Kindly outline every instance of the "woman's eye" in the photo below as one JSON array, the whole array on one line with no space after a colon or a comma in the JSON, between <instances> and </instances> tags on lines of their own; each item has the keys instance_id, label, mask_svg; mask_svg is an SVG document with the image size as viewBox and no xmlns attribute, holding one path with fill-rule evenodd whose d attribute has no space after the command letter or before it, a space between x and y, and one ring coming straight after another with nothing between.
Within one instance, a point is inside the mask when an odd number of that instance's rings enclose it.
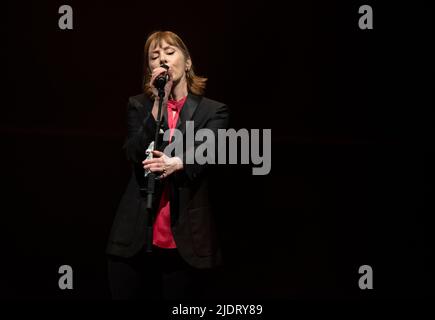
<instances>
[{"instance_id":1,"label":"woman's eye","mask_svg":"<svg viewBox=\"0 0 435 320\"><path fill-rule=\"evenodd\" d=\"M175 51L171 51L173 52L168 52L169 55L171 55L175 53Z\"/></svg>"}]
</instances>

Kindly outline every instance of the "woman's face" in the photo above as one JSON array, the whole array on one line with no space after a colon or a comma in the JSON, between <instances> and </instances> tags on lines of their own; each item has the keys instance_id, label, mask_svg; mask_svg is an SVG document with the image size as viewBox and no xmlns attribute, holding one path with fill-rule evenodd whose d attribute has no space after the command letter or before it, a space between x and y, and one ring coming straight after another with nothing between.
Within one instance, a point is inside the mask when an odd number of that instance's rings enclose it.
<instances>
[{"instance_id":1,"label":"woman's face","mask_svg":"<svg viewBox=\"0 0 435 320\"><path fill-rule=\"evenodd\" d=\"M174 83L176 83L185 76L186 69L190 68L191 60L185 58L182 52L178 47L170 45L163 39L159 45L159 43L151 45L148 54L148 63L150 67L151 71L156 68L163 64L168 65L171 71Z\"/></svg>"}]
</instances>

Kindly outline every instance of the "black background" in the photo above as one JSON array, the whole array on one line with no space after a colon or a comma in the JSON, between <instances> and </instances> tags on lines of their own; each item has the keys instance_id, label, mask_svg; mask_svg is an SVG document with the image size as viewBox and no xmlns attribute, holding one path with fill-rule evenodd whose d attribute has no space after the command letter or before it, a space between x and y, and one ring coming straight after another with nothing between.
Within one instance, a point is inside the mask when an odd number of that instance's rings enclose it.
<instances>
[{"instance_id":1,"label":"black background","mask_svg":"<svg viewBox=\"0 0 435 320\"><path fill-rule=\"evenodd\" d=\"M197 73L209 77L206 96L228 104L232 112L232 128L272 128L272 170L268 176L252 176L250 165L225 166L216 189L227 198L219 204L219 219L226 261L225 273L216 292L227 298L410 298L426 296L433 281L428 216L431 194L429 169L432 165L432 56L432 13L424 2L372 1L248 1L177 1L82 1L9 1L7 7L6 26L2 28L3 40L2 60L7 70L0 120L2 155L2 227L1 296L8 298L110 298L106 274L105 246L117 205L130 176L130 167L121 148L126 134L126 105L128 97L141 93L143 46L147 35L154 30L171 30L180 35L190 49ZM58 267L64 264L72 265L74 272L74 290L61 291L58 287ZM362 291L358 286L358 267L367 264L373 267L375 289ZM74 9L74 30L58 29L58 7L65 3ZM365 4L372 5L374 14L374 30L360 30L358 8Z\"/></svg>"}]
</instances>

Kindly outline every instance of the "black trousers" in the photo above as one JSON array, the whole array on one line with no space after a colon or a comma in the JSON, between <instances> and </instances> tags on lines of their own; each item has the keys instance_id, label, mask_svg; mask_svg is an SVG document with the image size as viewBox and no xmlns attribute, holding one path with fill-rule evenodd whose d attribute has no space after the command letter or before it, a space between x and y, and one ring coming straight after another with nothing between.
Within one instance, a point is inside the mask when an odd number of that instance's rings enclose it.
<instances>
[{"instance_id":1,"label":"black trousers","mask_svg":"<svg viewBox=\"0 0 435 320\"><path fill-rule=\"evenodd\" d=\"M108 275L111 293L113 299L137 299L160 300L189 300L193 301L198 300L210 299L214 297L214 292L216 288L218 271L215 269L198 269L191 266L181 257L177 249L165 249L153 246L153 252L147 253L144 246L134 257L126 258L108 255Z\"/></svg>"}]
</instances>

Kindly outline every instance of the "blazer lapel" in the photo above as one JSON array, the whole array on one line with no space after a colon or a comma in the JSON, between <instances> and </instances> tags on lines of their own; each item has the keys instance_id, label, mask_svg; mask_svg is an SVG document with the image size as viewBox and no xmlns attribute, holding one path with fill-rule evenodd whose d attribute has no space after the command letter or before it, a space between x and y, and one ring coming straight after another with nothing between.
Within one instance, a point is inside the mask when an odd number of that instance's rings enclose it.
<instances>
[{"instance_id":1,"label":"blazer lapel","mask_svg":"<svg viewBox=\"0 0 435 320\"><path fill-rule=\"evenodd\" d=\"M181 131L184 136L186 129L186 121L192 120L194 114L199 103L202 97L189 93L187 97L186 101L181 111L178 119L176 128Z\"/></svg>"}]
</instances>

